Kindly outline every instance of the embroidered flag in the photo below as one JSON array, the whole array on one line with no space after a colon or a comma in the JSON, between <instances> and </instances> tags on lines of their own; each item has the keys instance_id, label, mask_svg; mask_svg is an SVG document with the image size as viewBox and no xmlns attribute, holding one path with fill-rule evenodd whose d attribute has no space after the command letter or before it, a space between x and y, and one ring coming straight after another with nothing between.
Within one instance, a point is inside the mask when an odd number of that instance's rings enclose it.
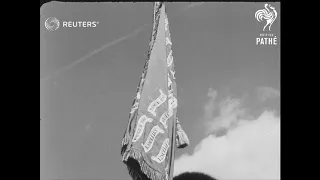
<instances>
[{"instance_id":1,"label":"embroidered flag","mask_svg":"<svg viewBox=\"0 0 320 180\"><path fill-rule=\"evenodd\" d=\"M183 130L176 116L177 109L178 105L173 58L171 46L172 44L169 30L169 26L164 4L163 2L154 2L153 28L148 55L139 85L137 89L137 94L134 99L129 117L129 121L122 142L122 146L121 150L122 160L128 167L129 173L134 180L144 179L141 177L146 177L152 180L172 180L173 170L174 151L175 147L179 148L183 148L189 145L189 141L187 135ZM128 161L130 160L135 162L141 167L137 167Z\"/></svg>"}]
</instances>

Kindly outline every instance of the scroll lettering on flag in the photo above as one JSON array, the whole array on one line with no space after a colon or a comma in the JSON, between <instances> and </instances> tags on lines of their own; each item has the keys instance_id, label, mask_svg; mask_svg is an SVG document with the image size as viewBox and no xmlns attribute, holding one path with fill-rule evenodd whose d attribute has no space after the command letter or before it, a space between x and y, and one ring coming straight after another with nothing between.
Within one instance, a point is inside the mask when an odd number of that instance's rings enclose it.
<instances>
[{"instance_id":1,"label":"scroll lettering on flag","mask_svg":"<svg viewBox=\"0 0 320 180\"><path fill-rule=\"evenodd\" d=\"M188 138L176 116L178 104L177 95L177 89L176 84L171 40L168 21L165 9L164 2L154 2L153 27L148 55L139 85L138 85L136 97L134 99L131 110L127 127L123 137L121 150L122 160L126 165L132 178L135 180L147 178L153 180L172 180L173 168L174 152L175 148L183 148L189 145ZM130 159L136 165L129 163ZM139 166L137 169L137 163Z\"/></svg>"}]
</instances>

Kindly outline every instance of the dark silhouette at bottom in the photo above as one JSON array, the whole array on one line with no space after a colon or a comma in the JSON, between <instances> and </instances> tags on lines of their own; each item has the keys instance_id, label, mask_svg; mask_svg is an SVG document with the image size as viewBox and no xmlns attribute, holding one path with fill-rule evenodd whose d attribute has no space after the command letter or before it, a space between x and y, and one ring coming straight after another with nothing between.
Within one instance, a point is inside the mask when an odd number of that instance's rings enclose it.
<instances>
[{"instance_id":1,"label":"dark silhouette at bottom","mask_svg":"<svg viewBox=\"0 0 320 180\"><path fill-rule=\"evenodd\" d=\"M129 173L133 180L150 180L141 170L140 165L136 160L130 157L129 157L127 161L127 166Z\"/></svg>"},{"instance_id":2,"label":"dark silhouette at bottom","mask_svg":"<svg viewBox=\"0 0 320 180\"><path fill-rule=\"evenodd\" d=\"M129 168L128 166L129 173L133 179L134 180L151 180L140 170L140 166L139 163L135 160L131 158L129 158L127 162L127 164L131 167ZM173 177L173 180L218 180L206 174L198 172L185 172Z\"/></svg>"},{"instance_id":3,"label":"dark silhouette at bottom","mask_svg":"<svg viewBox=\"0 0 320 180\"><path fill-rule=\"evenodd\" d=\"M184 172L186 173L182 173L174 177L173 180L218 180L206 174L198 172Z\"/></svg>"}]
</instances>

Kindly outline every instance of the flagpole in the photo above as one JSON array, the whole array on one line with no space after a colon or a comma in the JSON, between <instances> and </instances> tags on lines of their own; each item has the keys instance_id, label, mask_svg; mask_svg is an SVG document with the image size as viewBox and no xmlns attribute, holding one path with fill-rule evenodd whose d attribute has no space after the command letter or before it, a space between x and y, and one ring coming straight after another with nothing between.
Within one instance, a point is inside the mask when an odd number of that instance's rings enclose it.
<instances>
[{"instance_id":1,"label":"flagpole","mask_svg":"<svg viewBox=\"0 0 320 180\"><path fill-rule=\"evenodd\" d=\"M175 149L176 143L175 139L176 135L176 118L174 115L173 120L172 132L171 135L172 133L171 142L172 140L171 145L171 149L170 153L171 151L170 166L170 170L169 179L167 180L173 180L174 165L175 153ZM166 7L164 7L165 11L165 14L167 14L166 11ZM162 2L163 4L162 3L163 7L165 4L166 3ZM168 86L168 80L167 82L167 88ZM168 71L168 68L167 69Z\"/></svg>"},{"instance_id":2,"label":"flagpole","mask_svg":"<svg viewBox=\"0 0 320 180\"><path fill-rule=\"evenodd\" d=\"M174 116L173 130L172 128L173 133L172 134L171 153L171 160L170 165L171 169L170 171L169 180L173 180L174 165L175 153L175 148L176 144L174 143L176 143L175 139L176 135L176 119Z\"/></svg>"}]
</instances>

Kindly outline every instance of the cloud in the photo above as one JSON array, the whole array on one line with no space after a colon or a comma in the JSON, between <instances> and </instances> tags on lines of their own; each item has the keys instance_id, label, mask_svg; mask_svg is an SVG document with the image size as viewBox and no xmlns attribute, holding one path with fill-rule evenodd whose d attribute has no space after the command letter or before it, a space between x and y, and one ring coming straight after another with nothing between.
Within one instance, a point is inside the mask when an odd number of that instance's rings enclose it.
<instances>
[{"instance_id":1,"label":"cloud","mask_svg":"<svg viewBox=\"0 0 320 180\"><path fill-rule=\"evenodd\" d=\"M246 115L246 109L242 108L241 107L240 105L241 99L232 99L229 97L219 103L216 102L217 95L218 93L214 89L210 88L208 94L210 98L206 105L205 104L204 113L204 117L206 124L206 133L210 133L217 134L225 132L228 129L237 121L239 117L245 117ZM220 115L216 117L214 113L217 108L219 108L220 112L219 111Z\"/></svg>"},{"instance_id":2,"label":"cloud","mask_svg":"<svg viewBox=\"0 0 320 180\"><path fill-rule=\"evenodd\" d=\"M204 117L206 120L211 119L215 115L213 114L216 107L215 98L216 100L217 95L217 91L213 90L215 89L210 88L208 94L208 95L210 98L206 105L205 105L204 109L205 113L205 117ZM210 126L210 123L209 124Z\"/></svg>"},{"instance_id":3,"label":"cloud","mask_svg":"<svg viewBox=\"0 0 320 180\"><path fill-rule=\"evenodd\" d=\"M263 102L270 98L276 98L280 96L280 91L271 87L267 87L266 86L262 87L258 87L256 90L257 94L259 100Z\"/></svg>"},{"instance_id":4,"label":"cloud","mask_svg":"<svg viewBox=\"0 0 320 180\"><path fill-rule=\"evenodd\" d=\"M228 98L218 103L210 101L207 105L211 103L218 105L219 113L216 118L212 118L211 127L212 132L223 129L227 129L224 135L218 136L214 134L210 134L205 138L195 147L194 151L191 155L185 154L175 160L174 174L175 176L184 172L194 171L206 173L219 180L228 179L280 179L280 119L273 111L265 111L259 116L255 118L248 113L248 111L241 107L241 100Z\"/></svg>"},{"instance_id":5,"label":"cloud","mask_svg":"<svg viewBox=\"0 0 320 180\"><path fill-rule=\"evenodd\" d=\"M215 99L217 96L217 91L212 88L209 88L208 96L212 98L212 100L216 100Z\"/></svg>"}]
</instances>

